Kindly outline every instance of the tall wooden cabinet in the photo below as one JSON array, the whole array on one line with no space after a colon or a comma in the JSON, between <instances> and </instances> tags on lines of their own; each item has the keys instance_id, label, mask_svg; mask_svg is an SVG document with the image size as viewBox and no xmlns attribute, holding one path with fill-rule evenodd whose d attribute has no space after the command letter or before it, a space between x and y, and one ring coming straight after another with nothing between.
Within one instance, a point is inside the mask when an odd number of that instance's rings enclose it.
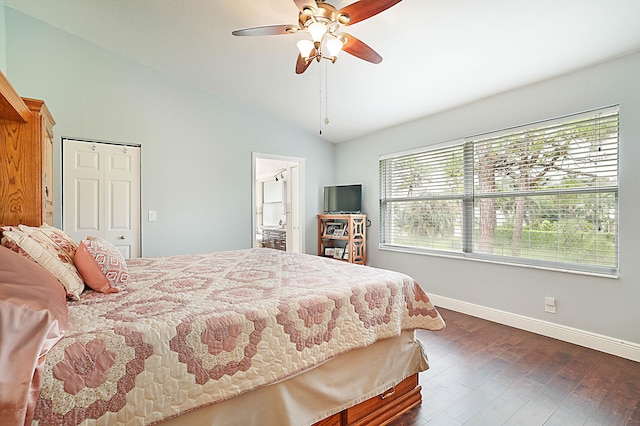
<instances>
[{"instance_id":1,"label":"tall wooden cabinet","mask_svg":"<svg viewBox=\"0 0 640 426\"><path fill-rule=\"evenodd\" d=\"M39 226L43 223L53 225L54 217L53 186L54 177L53 170L53 127L55 122L44 102L40 100L20 98L1 72L0 74L0 225L9 225L24 224L32 226Z\"/></svg>"},{"instance_id":2,"label":"tall wooden cabinet","mask_svg":"<svg viewBox=\"0 0 640 426\"><path fill-rule=\"evenodd\" d=\"M337 259L358 264L366 264L366 214L318 214L318 255Z\"/></svg>"}]
</instances>

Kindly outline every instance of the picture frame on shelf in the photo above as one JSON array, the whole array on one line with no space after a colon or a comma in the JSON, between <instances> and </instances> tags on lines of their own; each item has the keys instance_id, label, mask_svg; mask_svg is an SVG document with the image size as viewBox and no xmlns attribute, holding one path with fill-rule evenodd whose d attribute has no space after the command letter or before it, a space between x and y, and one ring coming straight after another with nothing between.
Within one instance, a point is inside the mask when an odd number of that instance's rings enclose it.
<instances>
[{"instance_id":1,"label":"picture frame on shelf","mask_svg":"<svg viewBox=\"0 0 640 426\"><path fill-rule=\"evenodd\" d=\"M337 259L343 259L344 254L345 250L344 248L337 248L339 247L335 248L334 255L333 257Z\"/></svg>"},{"instance_id":2,"label":"picture frame on shelf","mask_svg":"<svg viewBox=\"0 0 640 426\"><path fill-rule=\"evenodd\" d=\"M343 224L341 224L341 226L335 228L333 235L335 237L343 237L344 235L344 228L345 228Z\"/></svg>"},{"instance_id":3,"label":"picture frame on shelf","mask_svg":"<svg viewBox=\"0 0 640 426\"><path fill-rule=\"evenodd\" d=\"M344 231L344 223L336 222L328 222L326 224L324 232L323 237L331 237L342 236L342 235Z\"/></svg>"},{"instance_id":4,"label":"picture frame on shelf","mask_svg":"<svg viewBox=\"0 0 640 426\"><path fill-rule=\"evenodd\" d=\"M324 250L324 256L329 257L334 257L335 252L335 248L333 247L325 247Z\"/></svg>"},{"instance_id":5,"label":"picture frame on shelf","mask_svg":"<svg viewBox=\"0 0 640 426\"><path fill-rule=\"evenodd\" d=\"M342 260L349 261L349 251L346 247L343 252L342 259Z\"/></svg>"}]
</instances>

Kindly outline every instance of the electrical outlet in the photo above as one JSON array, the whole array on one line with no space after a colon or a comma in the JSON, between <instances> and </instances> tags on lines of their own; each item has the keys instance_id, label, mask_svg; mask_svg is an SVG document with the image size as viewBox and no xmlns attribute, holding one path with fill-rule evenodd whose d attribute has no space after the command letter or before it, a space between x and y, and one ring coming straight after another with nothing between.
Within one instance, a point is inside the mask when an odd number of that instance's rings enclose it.
<instances>
[{"instance_id":1,"label":"electrical outlet","mask_svg":"<svg viewBox=\"0 0 640 426\"><path fill-rule=\"evenodd\" d=\"M555 298L551 297L545 297L545 310L546 312L555 314L557 312L557 308Z\"/></svg>"},{"instance_id":2,"label":"electrical outlet","mask_svg":"<svg viewBox=\"0 0 640 426\"><path fill-rule=\"evenodd\" d=\"M148 211L148 219L150 222L158 220L157 219L157 214L155 210L152 210Z\"/></svg>"}]
</instances>

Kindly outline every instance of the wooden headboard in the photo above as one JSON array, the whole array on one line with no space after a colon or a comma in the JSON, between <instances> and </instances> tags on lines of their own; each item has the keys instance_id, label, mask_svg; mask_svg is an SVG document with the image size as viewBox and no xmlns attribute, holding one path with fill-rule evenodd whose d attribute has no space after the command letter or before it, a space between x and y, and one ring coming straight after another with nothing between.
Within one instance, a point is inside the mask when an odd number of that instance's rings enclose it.
<instances>
[{"instance_id":1,"label":"wooden headboard","mask_svg":"<svg viewBox=\"0 0 640 426\"><path fill-rule=\"evenodd\" d=\"M39 226L45 222L53 226L53 132L52 128L55 123L43 101L20 97L2 72L0 72L0 226L24 224L32 226Z\"/></svg>"},{"instance_id":2,"label":"wooden headboard","mask_svg":"<svg viewBox=\"0 0 640 426\"><path fill-rule=\"evenodd\" d=\"M4 74L0 70L0 120L5 120L16 121L24 123L28 121L31 115L29 108L11 85Z\"/></svg>"}]
</instances>

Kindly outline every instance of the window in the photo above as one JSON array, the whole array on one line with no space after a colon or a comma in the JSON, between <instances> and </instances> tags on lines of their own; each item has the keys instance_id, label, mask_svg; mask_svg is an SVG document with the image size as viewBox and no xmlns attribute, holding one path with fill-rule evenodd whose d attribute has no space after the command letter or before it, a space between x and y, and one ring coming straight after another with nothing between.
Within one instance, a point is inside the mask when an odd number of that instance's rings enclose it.
<instances>
[{"instance_id":1,"label":"window","mask_svg":"<svg viewBox=\"0 0 640 426\"><path fill-rule=\"evenodd\" d=\"M445 253L473 258L606 274L617 274L618 264L617 236L618 196L618 107L612 107L526 126L475 136L425 149L380 157L380 171L381 247L435 253Z\"/></svg>"}]
</instances>

